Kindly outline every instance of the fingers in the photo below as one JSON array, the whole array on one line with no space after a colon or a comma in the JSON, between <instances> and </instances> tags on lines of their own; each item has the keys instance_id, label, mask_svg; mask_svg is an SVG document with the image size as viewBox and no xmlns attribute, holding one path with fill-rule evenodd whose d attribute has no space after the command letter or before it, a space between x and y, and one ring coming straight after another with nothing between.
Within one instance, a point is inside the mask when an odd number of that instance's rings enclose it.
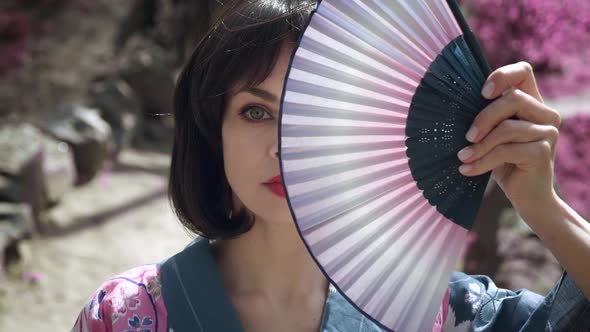
<instances>
[{"instance_id":1,"label":"fingers","mask_svg":"<svg viewBox=\"0 0 590 332\"><path fill-rule=\"evenodd\" d=\"M532 96L540 102L543 102L536 83L532 66L526 62L520 62L510 65L504 66L491 73L482 89L482 95L489 99L495 99L509 89L514 88L518 89Z\"/></svg>"},{"instance_id":2,"label":"fingers","mask_svg":"<svg viewBox=\"0 0 590 332\"><path fill-rule=\"evenodd\" d=\"M504 120L509 119L515 116L519 119L542 125L551 125L557 128L560 124L561 120L559 113L523 91L515 89L496 100L489 105L476 116L472 125L466 136L467 140L474 143L479 141L484 137L495 127Z\"/></svg>"},{"instance_id":3,"label":"fingers","mask_svg":"<svg viewBox=\"0 0 590 332\"><path fill-rule=\"evenodd\" d=\"M464 175L469 176L475 176L483 174L493 170L498 167L504 164L514 164L519 168L525 170L529 168L537 167L543 164L539 160L550 160L553 153L553 148L551 143L547 140L540 140L535 142L523 143L519 143L503 144L495 146L491 151L480 159L469 164L465 164L459 167L459 171Z\"/></svg>"},{"instance_id":4,"label":"fingers","mask_svg":"<svg viewBox=\"0 0 590 332\"><path fill-rule=\"evenodd\" d=\"M499 145L509 143L527 143L542 140L546 140L551 143L553 149L558 139L559 133L556 127L549 125L539 125L531 122L519 120L504 120L483 139L479 142L463 149L458 153L458 157L462 162L469 163L478 159L487 154Z\"/></svg>"}]
</instances>

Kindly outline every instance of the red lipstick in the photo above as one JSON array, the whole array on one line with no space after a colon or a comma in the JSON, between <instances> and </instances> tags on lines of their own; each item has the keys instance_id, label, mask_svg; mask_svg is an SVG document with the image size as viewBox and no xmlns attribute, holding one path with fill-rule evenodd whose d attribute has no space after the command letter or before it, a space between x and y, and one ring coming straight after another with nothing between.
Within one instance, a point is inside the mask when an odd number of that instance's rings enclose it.
<instances>
[{"instance_id":1,"label":"red lipstick","mask_svg":"<svg viewBox=\"0 0 590 332\"><path fill-rule=\"evenodd\" d=\"M282 176L278 175L266 181L264 184L268 189L276 195L282 198L285 198L286 196L283 185L282 184L281 177Z\"/></svg>"}]
</instances>

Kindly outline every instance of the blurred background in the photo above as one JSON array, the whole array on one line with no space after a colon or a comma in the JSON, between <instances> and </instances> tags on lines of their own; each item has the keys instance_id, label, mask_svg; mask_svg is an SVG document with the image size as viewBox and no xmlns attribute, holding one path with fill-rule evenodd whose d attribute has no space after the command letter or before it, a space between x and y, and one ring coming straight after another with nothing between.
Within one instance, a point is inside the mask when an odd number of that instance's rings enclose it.
<instances>
[{"instance_id":1,"label":"blurred background","mask_svg":"<svg viewBox=\"0 0 590 332\"><path fill-rule=\"evenodd\" d=\"M68 331L85 301L104 280L136 265L160 261L184 247L190 239L171 213L166 196L166 190L172 133L171 102L175 78L195 43L207 28L219 0L3 0L0 5L0 331ZM522 60L530 62L535 69L539 85L547 103L561 112L563 119L555 166L557 188L561 196L586 218L590 217L590 68L590 0L462 0L462 7L494 68ZM500 286L516 290L525 287L544 294L561 275L561 267L514 211L500 190L490 183L469 242L457 268L472 274L489 274Z\"/></svg>"}]
</instances>

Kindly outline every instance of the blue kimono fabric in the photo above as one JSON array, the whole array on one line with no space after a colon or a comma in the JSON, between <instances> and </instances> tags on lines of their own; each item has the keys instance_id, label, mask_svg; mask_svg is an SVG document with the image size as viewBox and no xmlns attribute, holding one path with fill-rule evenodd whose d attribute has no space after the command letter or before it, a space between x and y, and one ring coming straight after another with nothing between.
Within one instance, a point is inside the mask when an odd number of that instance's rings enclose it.
<instances>
[{"instance_id":1,"label":"blue kimono fabric","mask_svg":"<svg viewBox=\"0 0 590 332\"><path fill-rule=\"evenodd\" d=\"M456 271L452 276L449 285L449 300L448 315L442 326L442 331L518 331L523 332L552 331L590 332L590 303L566 273L545 297L526 290L514 291L498 288L488 276L472 276ZM197 238L182 251L159 264L162 282L162 293L168 314L168 330L176 332L185 331L243 331L236 312L224 287L210 251L209 241L203 238ZM366 317L353 306L331 285L325 305L320 328L321 332L380 332L385 330Z\"/></svg>"}]
</instances>

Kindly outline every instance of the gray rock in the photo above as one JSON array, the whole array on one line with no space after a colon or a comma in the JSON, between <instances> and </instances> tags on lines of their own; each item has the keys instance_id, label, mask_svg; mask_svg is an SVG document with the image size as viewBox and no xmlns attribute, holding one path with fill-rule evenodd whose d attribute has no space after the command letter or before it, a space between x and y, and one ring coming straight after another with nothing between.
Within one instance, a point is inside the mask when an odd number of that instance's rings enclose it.
<instances>
[{"instance_id":1,"label":"gray rock","mask_svg":"<svg viewBox=\"0 0 590 332\"><path fill-rule=\"evenodd\" d=\"M13 177L11 177L0 174L0 200L3 200L11 202L18 202L22 194L23 188L22 184Z\"/></svg>"},{"instance_id":2,"label":"gray rock","mask_svg":"<svg viewBox=\"0 0 590 332\"><path fill-rule=\"evenodd\" d=\"M0 200L7 202L25 202L31 206L35 221L40 213L50 203L57 203L64 193L72 189L76 176L75 167L71 150L67 144L49 137L30 124L24 123L14 126L5 126L0 129L0 183Z\"/></svg>"},{"instance_id":3,"label":"gray rock","mask_svg":"<svg viewBox=\"0 0 590 332\"><path fill-rule=\"evenodd\" d=\"M140 116L142 108L140 100L125 81L113 79L109 79L95 83L92 88L93 102L93 106L99 110L102 117L112 128L115 147L114 156L117 156L122 149L129 146L139 126Z\"/></svg>"},{"instance_id":4,"label":"gray rock","mask_svg":"<svg viewBox=\"0 0 590 332\"><path fill-rule=\"evenodd\" d=\"M62 107L55 119L50 122L46 128L49 134L58 139L68 143L73 151L77 175L76 185L78 185L88 182L96 175L106 161L110 159L111 154L114 149L114 145L111 128L107 122L101 118L97 110L78 105L70 105Z\"/></svg>"},{"instance_id":5,"label":"gray rock","mask_svg":"<svg viewBox=\"0 0 590 332\"><path fill-rule=\"evenodd\" d=\"M62 198L64 194L72 189L75 183L77 175L72 151L68 144L46 136L43 140L43 176L45 188L45 192L49 203L54 204L58 202Z\"/></svg>"},{"instance_id":6,"label":"gray rock","mask_svg":"<svg viewBox=\"0 0 590 332\"><path fill-rule=\"evenodd\" d=\"M41 210L46 206L47 202L45 192L45 184L43 178L43 136L39 130L29 124L20 124L13 126L6 125L0 128L0 173L2 176L0 179L0 200L11 202L26 202L32 207L33 215L38 216Z\"/></svg>"},{"instance_id":7,"label":"gray rock","mask_svg":"<svg viewBox=\"0 0 590 332\"><path fill-rule=\"evenodd\" d=\"M174 89L174 72L175 68L174 53L156 44L152 41L137 36L131 38L122 50L118 60L118 74L125 80L140 99L144 110L149 114L155 114L170 113L172 109L172 104Z\"/></svg>"},{"instance_id":8,"label":"gray rock","mask_svg":"<svg viewBox=\"0 0 590 332\"><path fill-rule=\"evenodd\" d=\"M0 168L3 174L11 176L17 176L21 175L22 171L41 150L41 135L40 131L30 124L25 123L16 125L6 125L0 128L0 159Z\"/></svg>"},{"instance_id":9,"label":"gray rock","mask_svg":"<svg viewBox=\"0 0 590 332\"><path fill-rule=\"evenodd\" d=\"M31 207L26 204L13 204L0 202L0 266L4 266L7 261L18 258L18 254L17 245L18 241L29 235L33 232L34 226Z\"/></svg>"}]
</instances>

